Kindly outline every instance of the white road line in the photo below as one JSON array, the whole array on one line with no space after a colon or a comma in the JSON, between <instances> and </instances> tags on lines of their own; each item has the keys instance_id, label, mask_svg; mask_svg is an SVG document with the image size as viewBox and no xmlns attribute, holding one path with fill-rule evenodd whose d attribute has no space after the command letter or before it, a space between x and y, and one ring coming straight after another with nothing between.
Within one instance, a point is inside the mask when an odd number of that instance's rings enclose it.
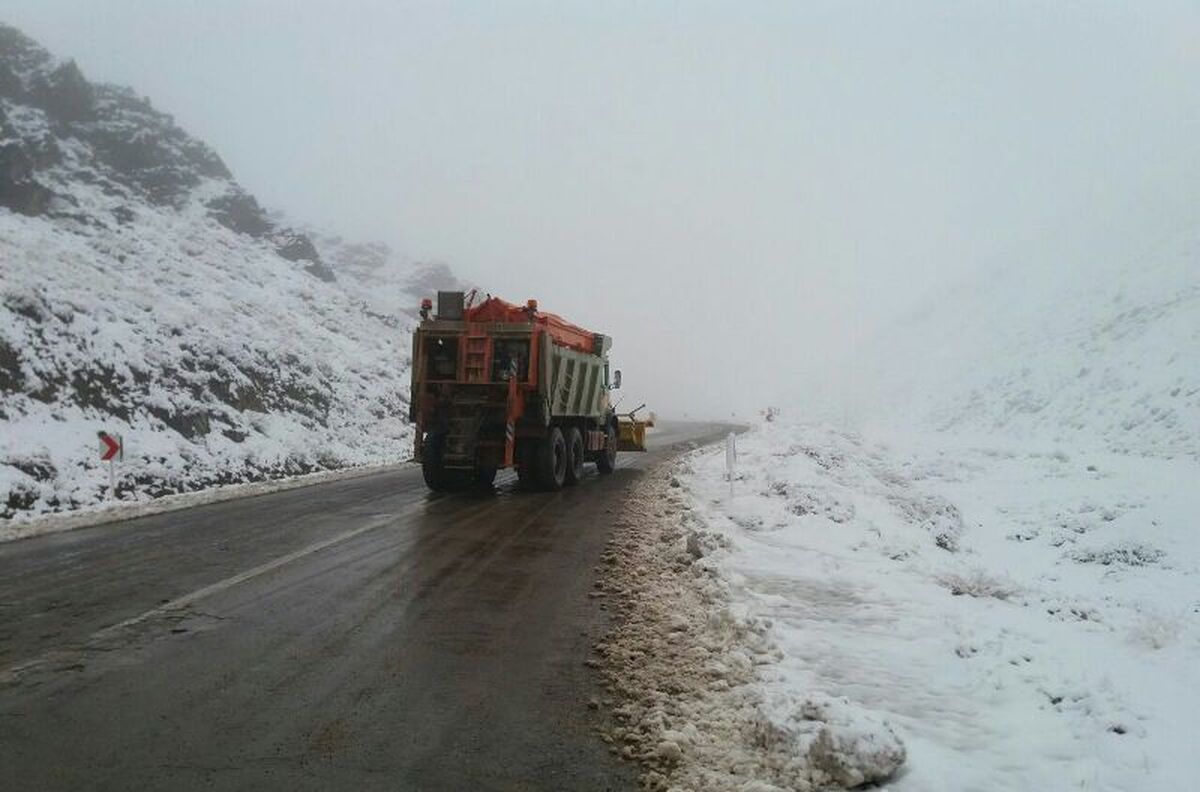
<instances>
[{"instance_id":1,"label":"white road line","mask_svg":"<svg viewBox=\"0 0 1200 792\"><path fill-rule=\"evenodd\" d=\"M411 509L404 509L399 512L314 543L232 576L206 586L157 606L140 614L92 633L84 642L86 644L106 639L128 628L169 613L181 610L197 602L310 555L401 519ZM23 672L57 658L71 655L70 651L52 650L41 655L10 666L0 671L0 682L12 681Z\"/></svg>"},{"instance_id":2,"label":"white road line","mask_svg":"<svg viewBox=\"0 0 1200 792\"><path fill-rule=\"evenodd\" d=\"M187 607L206 598L320 551L401 519L414 509L424 509L426 504L419 500L393 514L312 544L159 605L138 615L93 633L85 640L85 644L103 640L133 626ZM12 665L0 671L0 683L7 683L16 679L21 673L57 658L66 658L74 655L68 650L51 650L36 657ZM618 460L618 467L625 468L633 466L634 460L627 456ZM551 504L551 500L535 513L537 517Z\"/></svg>"},{"instance_id":3,"label":"white road line","mask_svg":"<svg viewBox=\"0 0 1200 792\"><path fill-rule=\"evenodd\" d=\"M196 602L279 568L292 562L380 527L396 520L399 515L391 515L386 518L377 520L299 549L265 563L162 604L139 615L105 628L93 634L92 638L101 638L156 617L173 611L180 610Z\"/></svg>"}]
</instances>

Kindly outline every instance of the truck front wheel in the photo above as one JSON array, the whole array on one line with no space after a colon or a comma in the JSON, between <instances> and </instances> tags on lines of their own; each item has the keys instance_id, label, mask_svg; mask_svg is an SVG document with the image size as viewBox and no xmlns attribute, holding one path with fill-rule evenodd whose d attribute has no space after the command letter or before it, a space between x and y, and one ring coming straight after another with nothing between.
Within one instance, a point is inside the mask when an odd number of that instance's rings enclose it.
<instances>
[{"instance_id":1,"label":"truck front wheel","mask_svg":"<svg viewBox=\"0 0 1200 792\"><path fill-rule=\"evenodd\" d=\"M568 453L565 477L565 484L572 485L576 483L583 477L585 451L582 436L578 428L572 427L567 430L565 439Z\"/></svg>"},{"instance_id":2,"label":"truck front wheel","mask_svg":"<svg viewBox=\"0 0 1200 792\"><path fill-rule=\"evenodd\" d=\"M605 448L596 461L598 472L602 474L610 474L615 470L617 453L618 436L616 424L611 422L606 426L605 441Z\"/></svg>"},{"instance_id":3,"label":"truck front wheel","mask_svg":"<svg viewBox=\"0 0 1200 792\"><path fill-rule=\"evenodd\" d=\"M544 488L550 490L559 490L565 481L568 464L568 451L566 441L560 428L552 427L547 438L538 445L535 463L538 475L538 482Z\"/></svg>"}]
</instances>

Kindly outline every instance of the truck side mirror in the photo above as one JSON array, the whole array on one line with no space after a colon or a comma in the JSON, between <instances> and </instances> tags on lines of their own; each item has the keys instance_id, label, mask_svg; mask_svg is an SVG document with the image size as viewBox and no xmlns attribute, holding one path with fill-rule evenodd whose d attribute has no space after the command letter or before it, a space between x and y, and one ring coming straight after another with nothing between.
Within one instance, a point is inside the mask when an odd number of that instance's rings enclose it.
<instances>
[{"instance_id":1,"label":"truck side mirror","mask_svg":"<svg viewBox=\"0 0 1200 792\"><path fill-rule=\"evenodd\" d=\"M610 389L614 390L620 388L622 379L620 370L616 370L613 374L613 377Z\"/></svg>"}]
</instances>

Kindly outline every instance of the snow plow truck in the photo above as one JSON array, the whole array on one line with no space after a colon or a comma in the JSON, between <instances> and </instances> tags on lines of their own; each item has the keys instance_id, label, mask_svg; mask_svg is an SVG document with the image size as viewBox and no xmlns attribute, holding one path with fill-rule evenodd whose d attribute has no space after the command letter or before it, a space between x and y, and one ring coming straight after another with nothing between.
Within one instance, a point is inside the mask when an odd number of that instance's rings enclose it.
<instances>
[{"instance_id":1,"label":"snow plow truck","mask_svg":"<svg viewBox=\"0 0 1200 792\"><path fill-rule=\"evenodd\" d=\"M410 421L416 424L414 458L421 464L426 484L434 492L491 485L499 469L514 468L523 487L555 490L578 481L589 461L604 475L615 470L617 450L645 450L643 433L635 435L622 425L635 419L617 417L609 393L620 386L620 371L610 372L608 355L612 339L540 310L535 299L521 306L490 296L475 305L474 293L438 291L436 313L431 298L421 301L420 321L413 335Z\"/></svg>"}]
</instances>

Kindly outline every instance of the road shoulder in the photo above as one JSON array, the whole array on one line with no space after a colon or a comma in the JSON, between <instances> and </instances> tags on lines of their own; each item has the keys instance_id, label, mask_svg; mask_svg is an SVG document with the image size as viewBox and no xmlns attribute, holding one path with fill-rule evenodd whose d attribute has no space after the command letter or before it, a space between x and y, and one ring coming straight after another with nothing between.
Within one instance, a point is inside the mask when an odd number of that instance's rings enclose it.
<instances>
[{"instance_id":1,"label":"road shoulder","mask_svg":"<svg viewBox=\"0 0 1200 792\"><path fill-rule=\"evenodd\" d=\"M373 465L331 470L254 482L246 482L210 487L192 492L174 494L135 502L113 501L69 511L33 516L18 516L0 523L0 542L19 540L41 535L101 525L238 499L252 497L349 479L404 470L412 465L407 462Z\"/></svg>"},{"instance_id":2,"label":"road shoulder","mask_svg":"<svg viewBox=\"0 0 1200 792\"><path fill-rule=\"evenodd\" d=\"M607 694L600 704L611 711L615 723L600 735L614 753L639 764L644 789L739 790L766 792L852 786L863 781L863 740L889 736L885 728L869 734L851 734L836 701L812 699L785 724L772 714L757 682L783 659L771 636L771 623L735 605L719 558L728 551L728 539L707 527L680 481L680 474L690 469L692 453L651 468L632 492L617 520L606 551L596 593L612 614L611 630L594 647ZM904 748L898 741L884 739L874 746L880 775L886 776L903 760Z\"/></svg>"}]
</instances>

